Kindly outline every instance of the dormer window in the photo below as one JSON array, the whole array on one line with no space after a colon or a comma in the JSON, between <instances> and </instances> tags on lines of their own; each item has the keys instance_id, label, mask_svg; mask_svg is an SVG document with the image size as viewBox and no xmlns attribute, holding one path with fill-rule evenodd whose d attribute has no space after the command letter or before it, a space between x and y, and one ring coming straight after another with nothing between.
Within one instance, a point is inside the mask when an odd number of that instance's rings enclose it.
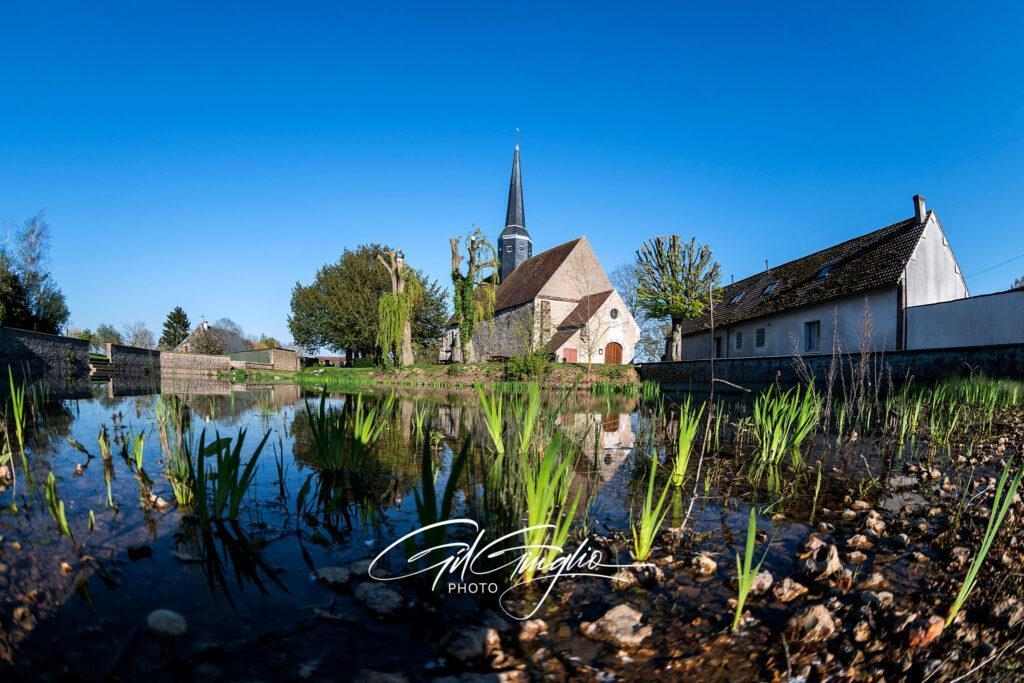
<instances>
[{"instance_id":1,"label":"dormer window","mask_svg":"<svg viewBox=\"0 0 1024 683\"><path fill-rule=\"evenodd\" d=\"M819 280L823 279L829 275L833 267L832 263L822 267L817 273L814 279Z\"/></svg>"},{"instance_id":2,"label":"dormer window","mask_svg":"<svg viewBox=\"0 0 1024 683\"><path fill-rule=\"evenodd\" d=\"M746 291L741 291L735 295L731 301L731 304L737 304L743 299L745 292Z\"/></svg>"},{"instance_id":3,"label":"dormer window","mask_svg":"<svg viewBox=\"0 0 1024 683\"><path fill-rule=\"evenodd\" d=\"M774 281L765 287L763 291L763 295L768 295L772 293L776 288L778 284L778 281Z\"/></svg>"}]
</instances>

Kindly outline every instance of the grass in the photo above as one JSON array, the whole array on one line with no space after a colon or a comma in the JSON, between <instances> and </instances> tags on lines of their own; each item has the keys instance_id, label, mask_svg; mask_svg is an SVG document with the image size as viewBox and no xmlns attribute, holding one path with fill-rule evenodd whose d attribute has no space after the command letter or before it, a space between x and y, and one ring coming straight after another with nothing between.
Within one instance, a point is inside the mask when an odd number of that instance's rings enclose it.
<instances>
[{"instance_id":1,"label":"grass","mask_svg":"<svg viewBox=\"0 0 1024 683\"><path fill-rule=\"evenodd\" d=\"M732 627L733 632L737 632L744 609L745 603L756 577L759 572L767 553L767 549L759 562L754 566L753 561L754 547L756 539L756 508L752 505L749 515L743 558L736 552L737 576L737 596L736 607Z\"/></svg>"},{"instance_id":2,"label":"grass","mask_svg":"<svg viewBox=\"0 0 1024 683\"><path fill-rule=\"evenodd\" d=\"M44 493L45 500L50 514L55 522L60 533L70 539L77 552L79 550L79 546L72 532L66 515L65 506L58 493L54 474L51 471L45 484Z\"/></svg>"},{"instance_id":3,"label":"grass","mask_svg":"<svg viewBox=\"0 0 1024 683\"><path fill-rule=\"evenodd\" d=\"M503 396L501 392L493 392L489 397L485 393L482 385L478 384L476 387L480 402L486 430L497 453L501 456L506 452L503 439Z\"/></svg>"},{"instance_id":4,"label":"grass","mask_svg":"<svg viewBox=\"0 0 1024 683\"><path fill-rule=\"evenodd\" d=\"M25 422L25 384L15 386L12 369L8 366L12 413L15 426L16 437L18 442L23 469L27 482L32 486L32 476L25 449L25 436L24 432Z\"/></svg>"},{"instance_id":5,"label":"grass","mask_svg":"<svg viewBox=\"0 0 1024 683\"><path fill-rule=\"evenodd\" d=\"M209 445L205 443L205 429L200 435L198 448L194 458L188 440L184 442L184 453L189 466L189 483L194 512L205 525L215 520L237 520L244 497L253 480L257 460L271 432L266 433L245 465L241 465L241 452L244 442L246 431L242 428L235 439L217 436ZM213 456L216 467L207 471L205 459Z\"/></svg>"},{"instance_id":6,"label":"grass","mask_svg":"<svg viewBox=\"0 0 1024 683\"><path fill-rule=\"evenodd\" d=\"M524 544L527 548L523 563L523 579L529 582L541 567L545 556L550 557L559 552L553 548L546 554L540 546L546 545L560 548L566 539L579 502L579 491L571 504L567 503L573 477L574 449L560 432L555 432L545 448L539 462L535 462L531 453L520 454L518 461L518 474L520 478L525 507L526 529Z\"/></svg>"},{"instance_id":7,"label":"grass","mask_svg":"<svg viewBox=\"0 0 1024 683\"><path fill-rule=\"evenodd\" d=\"M1010 476L1013 461L1012 456L1007 462L997 484L985 532L980 546L969 568L963 583L949 611L944 624L947 628L952 623L975 587L984 561L996 538L1006 516L1012 505L1024 473L1024 467L1020 467L1011 480Z\"/></svg>"},{"instance_id":8,"label":"grass","mask_svg":"<svg viewBox=\"0 0 1024 683\"><path fill-rule=\"evenodd\" d=\"M655 539L669 511L666 505L667 494L671 486L671 482L666 482L659 498L655 499L655 481L658 463L657 458L652 456L651 460L646 493L641 505L639 516L635 520L631 511L630 524L634 548L633 553L635 561L642 562L647 560L651 553Z\"/></svg>"}]
</instances>

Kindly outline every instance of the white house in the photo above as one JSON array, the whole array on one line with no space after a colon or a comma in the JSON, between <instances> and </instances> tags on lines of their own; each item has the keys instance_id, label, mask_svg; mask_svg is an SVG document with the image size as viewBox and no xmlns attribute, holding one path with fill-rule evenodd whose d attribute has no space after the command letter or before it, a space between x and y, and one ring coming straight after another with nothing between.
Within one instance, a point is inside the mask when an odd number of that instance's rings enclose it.
<instances>
[{"instance_id":1,"label":"white house","mask_svg":"<svg viewBox=\"0 0 1024 683\"><path fill-rule=\"evenodd\" d=\"M885 351L932 347L933 341L912 327L914 315L908 319L908 309L968 298L966 282L935 212L926 210L924 198L915 194L912 217L751 276L723 288L714 309L714 330L709 313L685 322L679 336L667 340L667 357L685 360L716 358L798 355L858 351L864 348Z\"/></svg>"}]
</instances>

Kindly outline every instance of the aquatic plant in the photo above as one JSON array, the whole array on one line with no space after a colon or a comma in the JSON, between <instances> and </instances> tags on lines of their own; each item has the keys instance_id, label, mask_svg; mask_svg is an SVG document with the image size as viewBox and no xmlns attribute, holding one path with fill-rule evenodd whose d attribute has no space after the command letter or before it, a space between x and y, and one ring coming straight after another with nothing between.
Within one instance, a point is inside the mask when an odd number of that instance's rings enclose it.
<instances>
[{"instance_id":1,"label":"aquatic plant","mask_svg":"<svg viewBox=\"0 0 1024 683\"><path fill-rule=\"evenodd\" d=\"M45 484L44 493L45 499L49 512L61 534L69 538L77 551L80 547L74 537L67 519L64 502L60 498L58 493L54 474L51 471Z\"/></svg>"},{"instance_id":2,"label":"aquatic plant","mask_svg":"<svg viewBox=\"0 0 1024 683\"><path fill-rule=\"evenodd\" d=\"M202 431L195 457L191 454L191 448L186 440L184 449L189 467L189 482L194 510L198 518L205 523L215 520L237 520L242 501L253 479L258 458L271 432L267 431L246 464L241 465L241 452L247 430L241 429L235 439L217 436L209 445L205 443L206 432ZM214 457L215 469L206 470L204 460L210 457Z\"/></svg>"},{"instance_id":3,"label":"aquatic plant","mask_svg":"<svg viewBox=\"0 0 1024 683\"><path fill-rule=\"evenodd\" d=\"M357 398L352 418L353 425L350 464L355 467L363 464L364 457L366 450L380 435L382 430L386 423L383 417L389 410L394 398L393 394L389 395L383 406L364 407L361 393Z\"/></svg>"},{"instance_id":4,"label":"aquatic plant","mask_svg":"<svg viewBox=\"0 0 1024 683\"><path fill-rule=\"evenodd\" d=\"M1017 493L1024 471L1024 467L1020 467L1011 480L1010 475L1014 458L1010 457L1006 464L996 486L988 520L981 544L969 568L963 583L949 611L944 624L947 628L951 624L976 585L981 568L988 553L991 548Z\"/></svg>"},{"instance_id":5,"label":"aquatic plant","mask_svg":"<svg viewBox=\"0 0 1024 683\"><path fill-rule=\"evenodd\" d=\"M485 393L481 384L477 384L476 387L484 417L485 427L497 453L502 456L505 452L505 448L503 440L503 395L498 392L493 392L489 398Z\"/></svg>"},{"instance_id":6,"label":"aquatic plant","mask_svg":"<svg viewBox=\"0 0 1024 683\"><path fill-rule=\"evenodd\" d=\"M691 409L690 397L680 406L676 456L673 467L671 478L672 485L678 487L683 484L688 466L693 444L706 406L702 403L698 410Z\"/></svg>"},{"instance_id":7,"label":"aquatic plant","mask_svg":"<svg viewBox=\"0 0 1024 683\"><path fill-rule=\"evenodd\" d=\"M547 444L538 463L530 453L519 454L517 470L525 508L526 528L524 544L527 548L522 564L524 581L530 581L543 563L544 556L553 556L566 540L580 498L579 491L572 503L568 503L575 453L573 445L559 432L554 432ZM540 548L545 545L554 547L547 554Z\"/></svg>"},{"instance_id":8,"label":"aquatic plant","mask_svg":"<svg viewBox=\"0 0 1024 683\"><path fill-rule=\"evenodd\" d=\"M804 389L795 387L783 392L773 387L759 397L755 402L753 408L753 417L755 432L759 446L757 460L760 465L779 465L784 455L791 454L795 464L803 461L798 450L804 441L817 427L820 414L820 402L811 385Z\"/></svg>"},{"instance_id":9,"label":"aquatic plant","mask_svg":"<svg viewBox=\"0 0 1024 683\"><path fill-rule=\"evenodd\" d=\"M29 466L25 448L25 436L24 432L25 420L25 383L15 386L12 369L8 366L9 383L10 389L12 412L15 428L16 437L18 442L23 469L27 482L32 486L32 474Z\"/></svg>"},{"instance_id":10,"label":"aquatic plant","mask_svg":"<svg viewBox=\"0 0 1024 683\"><path fill-rule=\"evenodd\" d=\"M660 497L655 500L655 481L658 462L656 457L651 457L646 493L641 505L639 517L635 519L631 510L630 524L633 541L633 551L634 559L639 562L646 561L650 555L654 541L669 511L666 505L667 494L671 486L671 481L667 482L663 488Z\"/></svg>"},{"instance_id":11,"label":"aquatic plant","mask_svg":"<svg viewBox=\"0 0 1024 683\"><path fill-rule=\"evenodd\" d=\"M145 433L140 433L133 441L133 457L137 471L142 473L143 467L144 451Z\"/></svg>"},{"instance_id":12,"label":"aquatic plant","mask_svg":"<svg viewBox=\"0 0 1024 683\"><path fill-rule=\"evenodd\" d=\"M522 455L528 452L536 429L541 408L540 391L538 385L532 384L527 387L525 391L515 396L512 403L514 420L517 428L516 434L517 452Z\"/></svg>"},{"instance_id":13,"label":"aquatic plant","mask_svg":"<svg viewBox=\"0 0 1024 683\"><path fill-rule=\"evenodd\" d=\"M756 508L752 505L749 515L743 558L736 552L737 578L737 596L736 607L732 627L733 632L738 630L745 603L757 575L767 554L767 549L759 562L754 566L753 561L754 546L756 539Z\"/></svg>"}]
</instances>

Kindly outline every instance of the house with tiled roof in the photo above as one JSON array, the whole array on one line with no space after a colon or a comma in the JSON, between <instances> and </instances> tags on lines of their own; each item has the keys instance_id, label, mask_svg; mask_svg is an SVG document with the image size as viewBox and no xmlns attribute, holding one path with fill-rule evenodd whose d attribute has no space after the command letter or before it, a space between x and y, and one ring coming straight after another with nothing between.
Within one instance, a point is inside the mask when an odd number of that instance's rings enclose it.
<instances>
[{"instance_id":1,"label":"house with tiled roof","mask_svg":"<svg viewBox=\"0 0 1024 683\"><path fill-rule=\"evenodd\" d=\"M209 346L209 344L196 344L197 338L208 334L218 340L223 348L219 353L228 355L249 350L250 343L235 331L213 326L204 320L173 350L180 353L194 353L196 347Z\"/></svg>"},{"instance_id":2,"label":"house with tiled roof","mask_svg":"<svg viewBox=\"0 0 1024 683\"><path fill-rule=\"evenodd\" d=\"M842 352L903 350L908 348L908 309L966 298L970 295L963 275L936 213L926 209L924 197L914 195L914 216L747 277L722 288L713 310L685 322L666 343L666 359L696 359L819 354Z\"/></svg>"},{"instance_id":3,"label":"house with tiled roof","mask_svg":"<svg viewBox=\"0 0 1024 683\"><path fill-rule=\"evenodd\" d=\"M534 255L532 240L525 226L519 147L514 152L505 227L498 240L499 283L494 290L493 317L477 326L468 349L471 361L508 359L532 350L545 350L558 362L619 364L632 362L640 329L621 297L610 282L587 239L580 237ZM442 362L461 361L461 352L457 327L452 325L443 337L439 358Z\"/></svg>"}]
</instances>

